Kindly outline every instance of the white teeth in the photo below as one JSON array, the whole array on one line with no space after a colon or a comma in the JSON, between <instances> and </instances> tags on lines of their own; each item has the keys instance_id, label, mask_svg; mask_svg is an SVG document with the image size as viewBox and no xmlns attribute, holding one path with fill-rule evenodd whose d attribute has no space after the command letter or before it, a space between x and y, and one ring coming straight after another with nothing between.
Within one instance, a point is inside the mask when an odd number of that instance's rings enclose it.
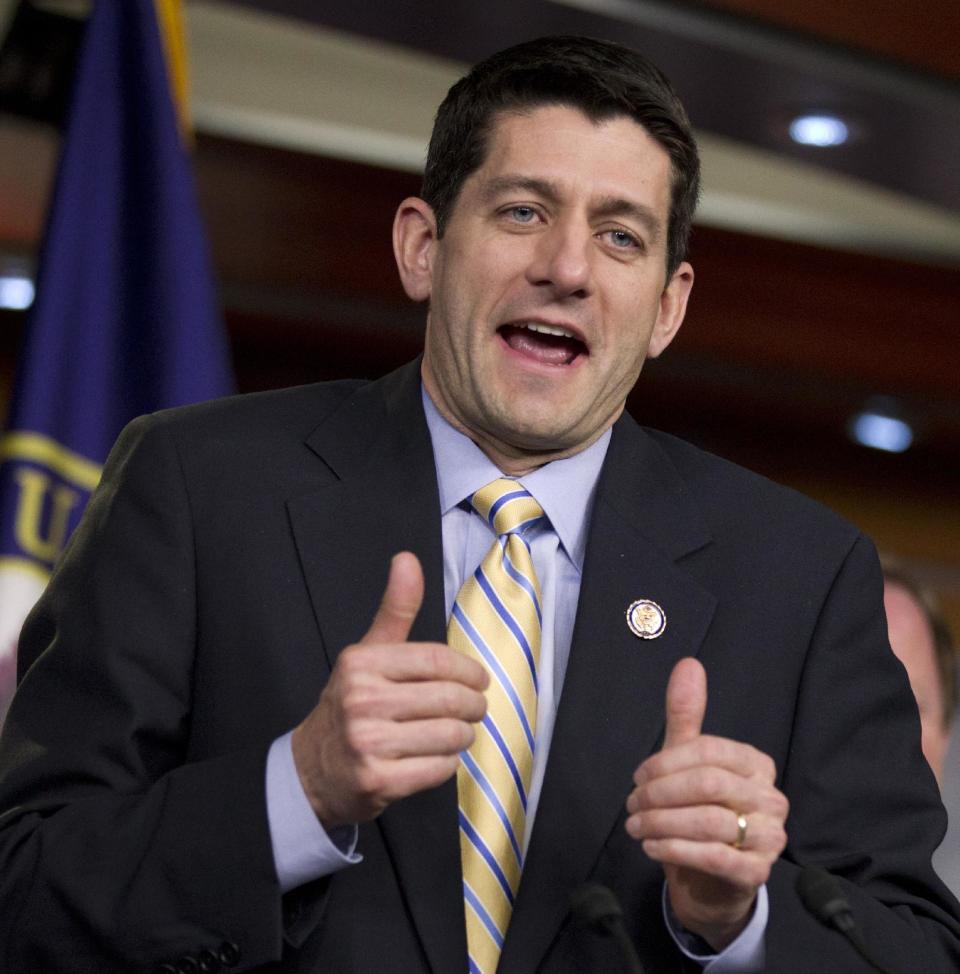
<instances>
[{"instance_id":1,"label":"white teeth","mask_svg":"<svg viewBox=\"0 0 960 974\"><path fill-rule=\"evenodd\" d=\"M550 335L575 339L576 337L573 333L565 329L540 323L529 322L521 326L527 329L536 332Z\"/></svg>"}]
</instances>

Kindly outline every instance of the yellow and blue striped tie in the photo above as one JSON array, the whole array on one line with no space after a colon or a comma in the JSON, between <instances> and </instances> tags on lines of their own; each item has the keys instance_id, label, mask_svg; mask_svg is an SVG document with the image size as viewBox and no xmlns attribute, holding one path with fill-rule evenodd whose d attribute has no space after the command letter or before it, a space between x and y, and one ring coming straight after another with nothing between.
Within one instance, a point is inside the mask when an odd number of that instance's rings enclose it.
<instances>
[{"instance_id":1,"label":"yellow and blue striped tie","mask_svg":"<svg viewBox=\"0 0 960 974\"><path fill-rule=\"evenodd\" d=\"M539 505L518 482L500 478L477 491L470 500L476 511L488 521L497 538L475 573L465 582L456 599L447 632L449 645L481 662L490 672L486 715L469 750L462 754L458 775L460 837L470 974L495 974L519 882L523 863L522 843L535 744L539 658L542 620L541 593L524 533L545 515Z\"/></svg>"}]
</instances>

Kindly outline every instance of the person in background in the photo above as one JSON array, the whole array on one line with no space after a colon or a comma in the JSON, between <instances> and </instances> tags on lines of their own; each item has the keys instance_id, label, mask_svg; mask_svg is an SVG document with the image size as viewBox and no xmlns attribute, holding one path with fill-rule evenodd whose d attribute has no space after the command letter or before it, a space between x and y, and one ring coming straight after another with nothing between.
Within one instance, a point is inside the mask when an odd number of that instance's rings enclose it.
<instances>
[{"instance_id":1,"label":"person in background","mask_svg":"<svg viewBox=\"0 0 960 974\"><path fill-rule=\"evenodd\" d=\"M957 651L950 628L934 596L920 585L895 562L885 559L883 563L884 575L884 603L891 647L906 669L918 706L922 732L922 751L942 787L944 764L958 702L958 664Z\"/></svg>"}]
</instances>

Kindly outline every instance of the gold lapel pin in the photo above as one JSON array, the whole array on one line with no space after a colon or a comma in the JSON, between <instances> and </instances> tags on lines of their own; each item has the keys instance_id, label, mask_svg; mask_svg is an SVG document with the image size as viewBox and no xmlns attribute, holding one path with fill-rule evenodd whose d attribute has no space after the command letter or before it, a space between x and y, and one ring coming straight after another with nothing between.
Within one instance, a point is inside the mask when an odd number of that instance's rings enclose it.
<instances>
[{"instance_id":1,"label":"gold lapel pin","mask_svg":"<svg viewBox=\"0 0 960 974\"><path fill-rule=\"evenodd\" d=\"M659 638L666 628L666 615L661 606L652 600L642 599L633 602L626 610L626 619L629 629L639 638L647 640Z\"/></svg>"}]
</instances>

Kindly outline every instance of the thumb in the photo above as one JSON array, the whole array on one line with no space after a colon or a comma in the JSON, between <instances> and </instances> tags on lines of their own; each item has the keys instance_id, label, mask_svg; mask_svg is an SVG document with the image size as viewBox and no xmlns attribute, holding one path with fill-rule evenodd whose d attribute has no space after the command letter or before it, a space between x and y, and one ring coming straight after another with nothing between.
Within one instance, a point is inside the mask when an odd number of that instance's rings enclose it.
<instances>
[{"instance_id":1,"label":"thumb","mask_svg":"<svg viewBox=\"0 0 960 974\"><path fill-rule=\"evenodd\" d=\"M705 669L700 662L692 658L685 658L678 662L671 673L666 692L666 728L663 747L668 748L693 740L700 734L707 703L707 681Z\"/></svg>"},{"instance_id":2,"label":"thumb","mask_svg":"<svg viewBox=\"0 0 960 974\"><path fill-rule=\"evenodd\" d=\"M406 640L423 600L424 583L422 571L419 561L411 552L400 552L392 557L387 583L380 606L365 636L360 640L361 644L402 642Z\"/></svg>"}]
</instances>

